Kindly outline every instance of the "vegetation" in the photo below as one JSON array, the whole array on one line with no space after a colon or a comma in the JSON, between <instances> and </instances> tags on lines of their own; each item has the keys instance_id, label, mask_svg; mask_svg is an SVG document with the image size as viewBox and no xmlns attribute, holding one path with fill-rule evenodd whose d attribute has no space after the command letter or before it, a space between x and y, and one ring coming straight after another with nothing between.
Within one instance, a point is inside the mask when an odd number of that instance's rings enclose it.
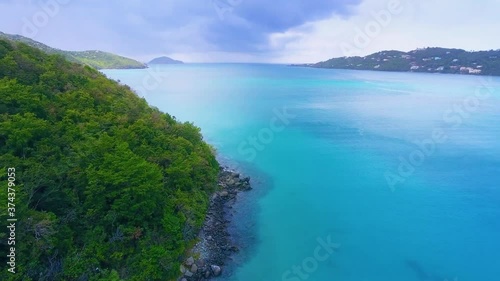
<instances>
[{"instance_id":1,"label":"vegetation","mask_svg":"<svg viewBox=\"0 0 500 281\"><path fill-rule=\"evenodd\" d=\"M491 75L500 76L500 50L469 52L458 49L432 48L426 48L408 52L392 51L385 51L377 53L364 57L352 57L334 58L320 63L305 65L314 67L323 68L388 71L441 73L460 74Z\"/></svg>"},{"instance_id":2,"label":"vegetation","mask_svg":"<svg viewBox=\"0 0 500 281\"><path fill-rule=\"evenodd\" d=\"M91 51L66 51L66 56L68 60L79 63L85 64L97 69L140 69L148 67L140 62L124 57L101 51L93 50Z\"/></svg>"},{"instance_id":3,"label":"vegetation","mask_svg":"<svg viewBox=\"0 0 500 281\"><path fill-rule=\"evenodd\" d=\"M64 56L67 60L87 65L97 69L123 69L146 68L146 65L132 59L105 52L99 51L65 51L53 48L41 43L20 35L11 35L0 32L0 38L4 38L10 40L24 43L32 47L37 48L48 54L58 54Z\"/></svg>"},{"instance_id":4,"label":"vegetation","mask_svg":"<svg viewBox=\"0 0 500 281\"><path fill-rule=\"evenodd\" d=\"M173 280L178 275L180 262L187 246L193 242L203 222L208 205L208 196L215 188L219 168L211 147L203 141L199 129L190 123L180 123L173 117L149 106L128 88L108 79L93 68L69 62L59 55L48 55L27 45L0 39L0 184L0 199L3 205L7 203L7 168L16 168L16 258L16 275L6 270L7 240L5 229L0 235L0 262L3 266L0 275L0 280ZM1 207L0 221L7 222L7 210Z\"/></svg>"}]
</instances>

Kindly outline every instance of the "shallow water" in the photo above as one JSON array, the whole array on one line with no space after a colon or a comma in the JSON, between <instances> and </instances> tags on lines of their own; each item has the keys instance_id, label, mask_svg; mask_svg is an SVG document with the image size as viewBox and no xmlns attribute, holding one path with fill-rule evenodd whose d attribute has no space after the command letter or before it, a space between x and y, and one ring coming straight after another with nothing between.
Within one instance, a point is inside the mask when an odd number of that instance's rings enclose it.
<instances>
[{"instance_id":1,"label":"shallow water","mask_svg":"<svg viewBox=\"0 0 500 281\"><path fill-rule=\"evenodd\" d=\"M241 248L222 279L245 281L273 280L294 281L304 280L317 281L434 281L441 280L500 281L500 79L465 76L313 69L261 64L187 64L167 66L145 70L105 70L105 74L139 91L149 103L175 116L182 121L191 121L201 128L206 140L218 149L220 160L239 169L252 177L254 191L242 195L236 208L231 229Z\"/></svg>"}]
</instances>

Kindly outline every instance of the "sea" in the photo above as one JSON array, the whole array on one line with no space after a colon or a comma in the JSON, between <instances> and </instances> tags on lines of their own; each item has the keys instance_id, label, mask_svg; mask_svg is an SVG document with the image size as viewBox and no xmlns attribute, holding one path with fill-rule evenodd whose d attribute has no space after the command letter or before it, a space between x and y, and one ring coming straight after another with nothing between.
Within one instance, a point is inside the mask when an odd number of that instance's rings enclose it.
<instances>
[{"instance_id":1,"label":"sea","mask_svg":"<svg viewBox=\"0 0 500 281\"><path fill-rule=\"evenodd\" d=\"M320 69L267 64L183 64L152 66L148 69L102 71L110 78L128 85L150 104L184 122L192 122L200 128L205 140L215 148L220 162L251 177L253 190L240 194L229 219L232 238L239 249L223 267L224 273L218 280L241 281L500 281L500 77Z\"/></svg>"}]
</instances>

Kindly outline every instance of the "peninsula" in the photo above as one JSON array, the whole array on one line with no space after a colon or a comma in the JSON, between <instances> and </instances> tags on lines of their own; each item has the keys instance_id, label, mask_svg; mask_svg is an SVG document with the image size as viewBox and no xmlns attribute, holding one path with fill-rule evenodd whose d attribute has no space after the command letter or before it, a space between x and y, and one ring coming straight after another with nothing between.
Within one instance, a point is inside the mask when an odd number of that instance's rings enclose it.
<instances>
[{"instance_id":1,"label":"peninsula","mask_svg":"<svg viewBox=\"0 0 500 281\"><path fill-rule=\"evenodd\" d=\"M36 48L50 55L54 54L61 55L69 61L78 63L90 66L96 69L142 69L147 67L144 63L125 57L110 53L97 50L77 51L67 51L54 48L24 36L8 34L0 32L0 39L5 39L11 41L23 43L31 47Z\"/></svg>"},{"instance_id":2,"label":"peninsula","mask_svg":"<svg viewBox=\"0 0 500 281\"><path fill-rule=\"evenodd\" d=\"M406 72L437 73L479 75L485 75L500 76L500 50L481 51L473 52L467 51L460 49L434 48L425 48L406 52L392 50L379 52L363 57L358 56L348 57L333 58L326 61L310 64L294 65L295 66L305 66L319 68L343 69L362 70L387 71Z\"/></svg>"}]
</instances>

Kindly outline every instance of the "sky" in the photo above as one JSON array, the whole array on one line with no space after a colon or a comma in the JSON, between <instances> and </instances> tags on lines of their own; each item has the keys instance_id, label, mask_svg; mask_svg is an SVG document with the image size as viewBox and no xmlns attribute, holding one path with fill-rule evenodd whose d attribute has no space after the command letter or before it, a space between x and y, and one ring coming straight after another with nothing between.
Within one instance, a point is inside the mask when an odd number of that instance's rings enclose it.
<instances>
[{"instance_id":1,"label":"sky","mask_svg":"<svg viewBox=\"0 0 500 281\"><path fill-rule=\"evenodd\" d=\"M67 50L102 50L126 56L146 62L155 57L165 55L188 62L256 62L279 63L311 63L344 56L365 55L384 50L399 50L406 51L426 47L445 47L472 50L500 49L500 16L500 0L275 0L271 1L265 0L0 0L0 31L25 36L57 48Z\"/></svg>"}]
</instances>

